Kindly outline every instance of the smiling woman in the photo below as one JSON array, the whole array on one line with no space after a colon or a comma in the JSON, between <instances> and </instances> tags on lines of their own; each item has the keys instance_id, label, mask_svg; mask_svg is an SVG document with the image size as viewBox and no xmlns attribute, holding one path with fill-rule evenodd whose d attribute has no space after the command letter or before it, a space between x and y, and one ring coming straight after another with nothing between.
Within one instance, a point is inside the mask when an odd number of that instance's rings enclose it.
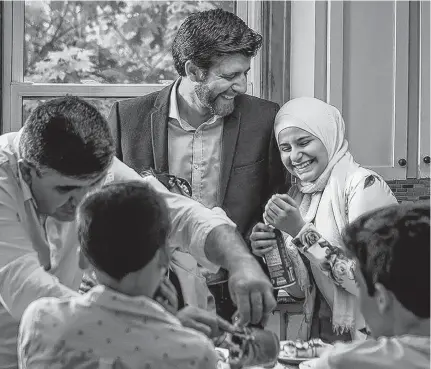
<instances>
[{"instance_id":1,"label":"smiling woman","mask_svg":"<svg viewBox=\"0 0 431 369\"><path fill-rule=\"evenodd\" d=\"M276 117L274 125L275 134L283 164L298 181L286 194L273 195L265 207L264 219L267 223L283 232L287 249L293 262L298 283L305 295L305 321L303 325L302 338L319 337L328 342L339 340L349 340L360 335L359 330L365 327L365 322L357 312L357 289L353 276L355 262L347 257L340 237L344 227L359 216L368 211L386 205L396 203L396 199L387 185L377 174L357 164L348 150L348 144L345 138L345 127L343 118L337 108L317 99L304 97L289 101L281 108ZM256 255L262 255L263 241L271 238L261 227L253 230L252 239L252 247ZM309 260L304 263L301 255ZM292 294L296 296L297 291L291 290ZM268 251L268 240L264 245Z\"/></svg>"},{"instance_id":2,"label":"smiling woman","mask_svg":"<svg viewBox=\"0 0 431 369\"><path fill-rule=\"evenodd\" d=\"M292 127L281 130L278 136L279 146L282 162L291 174L305 182L311 182L317 179L324 171L328 164L328 153L324 145L320 139L304 130L296 127Z\"/></svg>"}]
</instances>

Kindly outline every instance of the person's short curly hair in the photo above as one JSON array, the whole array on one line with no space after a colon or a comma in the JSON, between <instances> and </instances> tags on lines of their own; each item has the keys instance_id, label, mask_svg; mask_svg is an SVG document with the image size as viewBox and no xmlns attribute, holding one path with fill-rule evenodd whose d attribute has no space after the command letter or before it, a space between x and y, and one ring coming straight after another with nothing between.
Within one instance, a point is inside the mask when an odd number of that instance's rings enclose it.
<instances>
[{"instance_id":1,"label":"person's short curly hair","mask_svg":"<svg viewBox=\"0 0 431 369\"><path fill-rule=\"evenodd\" d=\"M347 248L357 258L366 283L369 295L373 296L375 292L375 283L380 283L390 290L404 307L420 318L430 318L430 204L401 204L378 209L365 214L347 226L343 233L343 241Z\"/></svg>"},{"instance_id":2,"label":"person's short curly hair","mask_svg":"<svg viewBox=\"0 0 431 369\"><path fill-rule=\"evenodd\" d=\"M166 251L166 240L170 231L170 226L167 207L163 198L147 183L139 181L108 184L86 196L78 208L78 235L82 252L95 267L116 280L120 280L128 274L139 270L146 266L153 258L158 250Z\"/></svg>"},{"instance_id":3,"label":"person's short curly hair","mask_svg":"<svg viewBox=\"0 0 431 369\"><path fill-rule=\"evenodd\" d=\"M208 70L211 66L215 58L225 55L230 55L239 53L247 57L254 57L262 44L262 36L247 26L243 20L234 14L221 9L214 9L212 10L204 11L191 14L181 25L174 39L172 46L172 52L175 68L180 76L186 76L185 63L189 60L193 62L196 66L204 70Z\"/></svg>"},{"instance_id":4,"label":"person's short curly hair","mask_svg":"<svg viewBox=\"0 0 431 369\"><path fill-rule=\"evenodd\" d=\"M107 121L95 107L82 99L75 96L68 95L63 97L52 99L40 105L34 109L23 126L19 144L20 155L38 169L47 168L52 169L63 175L77 178L91 176L101 173L110 165L114 156L114 142Z\"/></svg>"}]
</instances>

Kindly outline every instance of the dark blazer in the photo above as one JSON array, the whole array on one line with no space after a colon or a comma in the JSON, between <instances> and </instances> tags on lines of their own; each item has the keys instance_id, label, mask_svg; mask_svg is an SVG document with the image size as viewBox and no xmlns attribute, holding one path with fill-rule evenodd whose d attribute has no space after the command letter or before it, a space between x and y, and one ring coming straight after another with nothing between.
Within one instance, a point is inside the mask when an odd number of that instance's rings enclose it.
<instances>
[{"instance_id":1,"label":"dark blazer","mask_svg":"<svg viewBox=\"0 0 431 369\"><path fill-rule=\"evenodd\" d=\"M274 119L279 107L276 103L246 95L240 95L235 98L235 109L232 114L224 118L224 125L222 141L221 188L222 207L230 218L236 223L241 234L247 239L254 224L260 220L267 200L275 191L286 191L285 174L276 145L273 130ZM163 172L169 172L168 161L168 120L171 85L157 92L141 97L116 102L113 106L108 120L114 137L117 157L138 172L151 167Z\"/></svg>"}]
</instances>

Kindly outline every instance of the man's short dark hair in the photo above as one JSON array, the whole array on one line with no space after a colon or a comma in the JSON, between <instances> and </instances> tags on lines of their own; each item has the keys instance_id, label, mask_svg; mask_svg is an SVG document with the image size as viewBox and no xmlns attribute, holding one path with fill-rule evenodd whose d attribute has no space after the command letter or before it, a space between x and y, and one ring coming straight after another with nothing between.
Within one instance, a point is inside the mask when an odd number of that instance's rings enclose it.
<instances>
[{"instance_id":1,"label":"man's short dark hair","mask_svg":"<svg viewBox=\"0 0 431 369\"><path fill-rule=\"evenodd\" d=\"M373 296L375 292L375 283L379 283L392 292L402 305L417 316L423 318L430 318L430 204L403 204L382 208L365 214L346 227L343 235L343 239L347 249L355 255L359 262L361 271L366 282L369 295Z\"/></svg>"},{"instance_id":2,"label":"man's short dark hair","mask_svg":"<svg viewBox=\"0 0 431 369\"><path fill-rule=\"evenodd\" d=\"M23 127L19 145L20 155L38 169L47 168L53 169L63 175L71 177L85 177L95 175L104 171L111 164L114 154L114 142L107 121L95 107L78 97L68 95L68 96L52 99L40 105L33 110Z\"/></svg>"},{"instance_id":3,"label":"man's short dark hair","mask_svg":"<svg viewBox=\"0 0 431 369\"><path fill-rule=\"evenodd\" d=\"M262 36L247 26L243 20L234 14L221 9L215 9L191 14L181 25L174 39L172 47L172 52L175 68L180 76L186 76L185 63L190 59L197 67L207 70L212 66L213 58L217 57L239 53L247 57L255 56L262 43Z\"/></svg>"},{"instance_id":4,"label":"man's short dark hair","mask_svg":"<svg viewBox=\"0 0 431 369\"><path fill-rule=\"evenodd\" d=\"M125 275L139 270L146 266L153 258L158 250L166 248L166 241L170 228L167 209L164 199L148 184L136 181L107 185L96 191L87 195L78 208L78 235L82 252L95 267L117 280L121 280Z\"/></svg>"}]
</instances>

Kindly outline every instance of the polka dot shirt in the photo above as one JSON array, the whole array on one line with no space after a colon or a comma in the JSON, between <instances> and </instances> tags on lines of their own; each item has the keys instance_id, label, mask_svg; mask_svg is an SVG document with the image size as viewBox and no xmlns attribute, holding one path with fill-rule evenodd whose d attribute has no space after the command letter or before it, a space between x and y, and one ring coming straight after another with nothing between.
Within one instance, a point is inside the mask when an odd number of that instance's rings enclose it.
<instances>
[{"instance_id":1,"label":"polka dot shirt","mask_svg":"<svg viewBox=\"0 0 431 369\"><path fill-rule=\"evenodd\" d=\"M18 341L18 355L21 369L45 367L63 369L105 368L120 369L163 369L168 368L191 369L217 369L217 355L211 342L207 337L193 330L181 326L179 320L154 301L145 297L132 297L123 295L103 286L96 286L84 295L63 300L52 298L43 298L32 303L23 315Z\"/></svg>"}]
</instances>

